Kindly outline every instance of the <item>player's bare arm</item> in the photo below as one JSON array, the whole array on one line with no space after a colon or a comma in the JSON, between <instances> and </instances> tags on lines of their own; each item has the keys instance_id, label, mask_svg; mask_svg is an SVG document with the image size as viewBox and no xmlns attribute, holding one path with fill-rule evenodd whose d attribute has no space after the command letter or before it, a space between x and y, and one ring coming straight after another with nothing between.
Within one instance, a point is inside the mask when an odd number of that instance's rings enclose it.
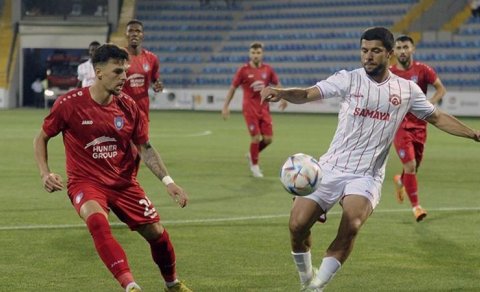
<instances>
[{"instance_id":1,"label":"player's bare arm","mask_svg":"<svg viewBox=\"0 0 480 292\"><path fill-rule=\"evenodd\" d=\"M300 104L312 101L321 99L322 95L317 87L313 86L308 88L293 88L283 89L271 87L267 87L261 90L261 94L262 102L266 101L271 102L276 102L281 100L285 100L291 103Z\"/></svg>"},{"instance_id":2,"label":"player's bare arm","mask_svg":"<svg viewBox=\"0 0 480 292\"><path fill-rule=\"evenodd\" d=\"M438 77L432 85L434 86L435 90L435 91L434 95L430 98L430 102L435 105L436 104L438 104L446 93L446 89L443 84L439 78Z\"/></svg>"},{"instance_id":3,"label":"player's bare arm","mask_svg":"<svg viewBox=\"0 0 480 292\"><path fill-rule=\"evenodd\" d=\"M230 112L229 107L230 103L234 96L236 89L234 86L231 86L228 92L226 97L225 102L222 109L222 116L224 120L228 119L229 115L230 117Z\"/></svg>"},{"instance_id":4,"label":"player's bare arm","mask_svg":"<svg viewBox=\"0 0 480 292\"><path fill-rule=\"evenodd\" d=\"M426 120L433 125L441 130L453 135L461 137L470 138L480 143L480 131L471 128L457 119L453 116L449 114L444 112L437 108L433 114L429 116Z\"/></svg>"},{"instance_id":5,"label":"player's bare arm","mask_svg":"<svg viewBox=\"0 0 480 292\"><path fill-rule=\"evenodd\" d=\"M140 151L140 154L144 162L151 171L156 176L166 185L168 194L178 203L181 208L185 207L188 202L188 196L182 188L175 184L168 174L167 168L166 167L158 152L149 142L145 142L147 143L141 145L137 145L137 147Z\"/></svg>"},{"instance_id":6,"label":"player's bare arm","mask_svg":"<svg viewBox=\"0 0 480 292\"><path fill-rule=\"evenodd\" d=\"M34 153L36 162L39 169L44 188L48 192L53 192L57 191L62 190L64 186L62 177L59 175L50 171L48 164L48 154L47 147L49 139L50 139L42 129L39 133L34 139Z\"/></svg>"},{"instance_id":7,"label":"player's bare arm","mask_svg":"<svg viewBox=\"0 0 480 292\"><path fill-rule=\"evenodd\" d=\"M286 100L282 99L281 99L278 106L280 110L284 111L287 107L288 106L288 102ZM280 83L275 85L275 88L280 88L282 87Z\"/></svg>"}]
</instances>

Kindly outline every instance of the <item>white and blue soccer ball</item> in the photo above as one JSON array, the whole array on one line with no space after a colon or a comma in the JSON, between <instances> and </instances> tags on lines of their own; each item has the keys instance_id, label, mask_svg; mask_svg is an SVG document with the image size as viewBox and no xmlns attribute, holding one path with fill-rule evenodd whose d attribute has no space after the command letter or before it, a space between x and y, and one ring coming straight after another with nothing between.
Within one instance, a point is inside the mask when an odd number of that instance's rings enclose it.
<instances>
[{"instance_id":1,"label":"white and blue soccer ball","mask_svg":"<svg viewBox=\"0 0 480 292\"><path fill-rule=\"evenodd\" d=\"M309 155L301 153L290 155L281 168L280 179L282 184L289 193L296 196L307 196L314 192L320 184L322 176L322 172L319 164L316 159Z\"/></svg>"}]
</instances>

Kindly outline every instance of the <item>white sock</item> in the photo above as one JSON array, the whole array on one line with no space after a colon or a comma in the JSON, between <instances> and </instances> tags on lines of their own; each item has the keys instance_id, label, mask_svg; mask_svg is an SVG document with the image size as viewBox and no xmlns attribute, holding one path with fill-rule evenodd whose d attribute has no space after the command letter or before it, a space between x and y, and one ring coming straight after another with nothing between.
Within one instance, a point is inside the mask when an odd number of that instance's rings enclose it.
<instances>
[{"instance_id":1,"label":"white sock","mask_svg":"<svg viewBox=\"0 0 480 292\"><path fill-rule=\"evenodd\" d=\"M332 257L325 257L323 259L319 269L316 275L315 279L313 279L310 285L310 287L315 288L324 288L330 281L334 276L337 271L341 268L341 264L336 258Z\"/></svg>"},{"instance_id":2,"label":"white sock","mask_svg":"<svg viewBox=\"0 0 480 292\"><path fill-rule=\"evenodd\" d=\"M168 288L172 287L180 281L177 279L176 279L172 282L165 282L165 283Z\"/></svg>"},{"instance_id":3,"label":"white sock","mask_svg":"<svg viewBox=\"0 0 480 292\"><path fill-rule=\"evenodd\" d=\"M292 251L291 253L293 257L294 262L297 268L297 270L299 274L301 284L303 285L307 283L311 280L313 276L312 267L311 255L310 251L308 251L304 253L296 253Z\"/></svg>"},{"instance_id":4,"label":"white sock","mask_svg":"<svg viewBox=\"0 0 480 292\"><path fill-rule=\"evenodd\" d=\"M128 292L130 289L135 288L139 289L141 290L140 286L134 282L129 283L126 287L126 291Z\"/></svg>"}]
</instances>

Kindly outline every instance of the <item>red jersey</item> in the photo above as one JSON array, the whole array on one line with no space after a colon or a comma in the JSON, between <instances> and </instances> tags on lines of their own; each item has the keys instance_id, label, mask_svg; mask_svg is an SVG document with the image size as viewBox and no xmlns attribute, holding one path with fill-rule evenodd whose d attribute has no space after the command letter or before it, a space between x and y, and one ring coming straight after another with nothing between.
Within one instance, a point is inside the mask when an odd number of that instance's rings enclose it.
<instances>
[{"instance_id":1,"label":"red jersey","mask_svg":"<svg viewBox=\"0 0 480 292\"><path fill-rule=\"evenodd\" d=\"M426 96L427 92L428 84L433 84L437 78L436 72L429 66L425 64L415 61L414 60L410 67L406 70L400 70L397 65L391 66L390 71L396 75L405 79L414 81L421 89ZM419 128L426 129L427 125L426 121L419 119L412 114L408 113L402 122L401 127L406 129L413 128Z\"/></svg>"},{"instance_id":2,"label":"red jersey","mask_svg":"<svg viewBox=\"0 0 480 292\"><path fill-rule=\"evenodd\" d=\"M232 85L236 88L241 85L243 90L243 111L254 111L259 112L263 108L268 110L269 107L268 102L261 103L260 91L271 84L276 85L279 83L278 77L273 68L268 65L263 63L259 68L253 67L248 63L239 68L232 81Z\"/></svg>"},{"instance_id":3,"label":"red jersey","mask_svg":"<svg viewBox=\"0 0 480 292\"><path fill-rule=\"evenodd\" d=\"M112 102L107 105L101 105L95 102L90 95L89 88L74 89L57 99L50 113L45 119L43 125L44 132L50 137L56 136L60 131L63 135L66 157L66 169L68 177L68 184L82 182L92 182L99 185L119 188L136 183L136 169L134 144L142 144L148 141L148 129L145 118L133 99L122 93L118 96L114 96Z\"/></svg>"},{"instance_id":4,"label":"red jersey","mask_svg":"<svg viewBox=\"0 0 480 292\"><path fill-rule=\"evenodd\" d=\"M151 82L159 79L159 62L157 56L148 50L142 49L141 53L138 56L129 54L129 67L127 71L127 80L123 87L122 91L135 100L139 107L145 114L148 118L149 110L149 96L148 92Z\"/></svg>"}]
</instances>

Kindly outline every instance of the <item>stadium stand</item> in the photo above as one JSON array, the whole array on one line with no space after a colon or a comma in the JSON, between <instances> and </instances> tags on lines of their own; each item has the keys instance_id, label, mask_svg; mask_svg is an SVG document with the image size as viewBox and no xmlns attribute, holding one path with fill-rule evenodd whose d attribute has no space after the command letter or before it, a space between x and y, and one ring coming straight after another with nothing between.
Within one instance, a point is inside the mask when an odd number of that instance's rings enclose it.
<instances>
[{"instance_id":1,"label":"stadium stand","mask_svg":"<svg viewBox=\"0 0 480 292\"><path fill-rule=\"evenodd\" d=\"M136 17L145 23L145 46L157 54L162 64L161 71L165 85L171 87L228 87L235 70L248 59L248 45L254 41L263 41L267 47L265 61L274 66L280 75L281 81L285 86L304 86L326 77L340 69L351 69L359 66L358 53L358 40L362 30L367 27L376 26L394 27L420 0L326 0L316 1L310 0L288 1L245 0L237 2L236 7L227 7L224 1L212 1L209 7L202 7L199 0L165 0L160 2L151 0L137 0ZM447 86L462 90L480 88L480 23L478 19L471 18L453 33L451 40L434 41L428 40L419 43L416 58L433 66Z\"/></svg>"}]
</instances>

